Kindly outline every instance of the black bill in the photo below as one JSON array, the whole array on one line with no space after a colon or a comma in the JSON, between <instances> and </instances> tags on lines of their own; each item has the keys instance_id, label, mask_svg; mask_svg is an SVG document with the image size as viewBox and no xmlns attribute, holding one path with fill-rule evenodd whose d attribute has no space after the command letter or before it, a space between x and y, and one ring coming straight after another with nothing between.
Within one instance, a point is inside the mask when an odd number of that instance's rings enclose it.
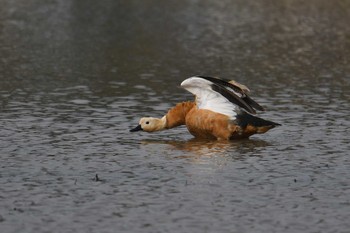
<instances>
[{"instance_id":1,"label":"black bill","mask_svg":"<svg viewBox=\"0 0 350 233\"><path fill-rule=\"evenodd\" d=\"M141 125L138 125L138 126L130 130L130 132L132 132L141 131L142 129Z\"/></svg>"}]
</instances>

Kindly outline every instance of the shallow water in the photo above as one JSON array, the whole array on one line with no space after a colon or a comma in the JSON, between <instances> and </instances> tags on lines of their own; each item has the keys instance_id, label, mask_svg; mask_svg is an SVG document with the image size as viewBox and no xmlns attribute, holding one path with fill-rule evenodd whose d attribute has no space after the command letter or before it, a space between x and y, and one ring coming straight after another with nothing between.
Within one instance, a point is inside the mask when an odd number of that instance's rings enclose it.
<instances>
[{"instance_id":1,"label":"shallow water","mask_svg":"<svg viewBox=\"0 0 350 233\"><path fill-rule=\"evenodd\" d=\"M277 1L179 1L171 3L164 1L110 1L101 3L94 1L0 1L0 92L1 100L0 157L0 232L307 232L347 232L350 227L349 219L350 205L350 139L349 135L350 121L350 2L345 0L304 2L287 0ZM184 127L152 134L128 132L142 116L160 117L177 102L192 99L191 95L178 87L181 80L199 74L233 78L247 85L253 92L252 96L269 110L259 116L281 123L282 126L247 140L224 142L194 140Z\"/></svg>"}]
</instances>

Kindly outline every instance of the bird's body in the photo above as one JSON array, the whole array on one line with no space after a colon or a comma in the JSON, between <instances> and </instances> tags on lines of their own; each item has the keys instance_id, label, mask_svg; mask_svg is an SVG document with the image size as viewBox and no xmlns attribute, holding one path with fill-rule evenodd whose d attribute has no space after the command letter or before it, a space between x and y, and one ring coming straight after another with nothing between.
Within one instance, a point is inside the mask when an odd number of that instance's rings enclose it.
<instances>
[{"instance_id":1,"label":"bird's body","mask_svg":"<svg viewBox=\"0 0 350 233\"><path fill-rule=\"evenodd\" d=\"M242 138L246 138L257 133L264 133L279 124L259 118L255 116L255 109L260 110L264 109L248 96L249 88L234 81L225 81L221 79L199 76L187 79L182 82L181 86L196 96L195 102L183 102L170 109L166 115L160 119L147 117L141 119L139 125L131 131L135 131L142 130L150 132L173 128L182 125L186 125L190 133L196 137L201 138L224 140L228 140Z\"/></svg>"}]
</instances>

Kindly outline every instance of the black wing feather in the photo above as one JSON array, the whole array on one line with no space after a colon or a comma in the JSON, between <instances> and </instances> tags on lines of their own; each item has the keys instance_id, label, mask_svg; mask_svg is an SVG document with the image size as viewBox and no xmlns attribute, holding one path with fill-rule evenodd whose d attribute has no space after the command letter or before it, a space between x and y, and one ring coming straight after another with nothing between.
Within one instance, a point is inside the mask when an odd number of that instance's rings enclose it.
<instances>
[{"instance_id":1,"label":"black wing feather","mask_svg":"<svg viewBox=\"0 0 350 233\"><path fill-rule=\"evenodd\" d=\"M213 84L212 86L213 90L218 92L221 94L231 102L246 110L247 112L255 114L256 112L254 109L262 111L266 110L250 97L239 87L232 84L225 80L217 78L202 76L196 76L212 82Z\"/></svg>"},{"instance_id":2,"label":"black wing feather","mask_svg":"<svg viewBox=\"0 0 350 233\"><path fill-rule=\"evenodd\" d=\"M222 79L212 77L200 76L196 76L204 79L205 79L219 85L230 88L231 89L235 92L237 92L234 94L239 95L237 94L241 95L245 95L245 94L242 89Z\"/></svg>"},{"instance_id":3,"label":"black wing feather","mask_svg":"<svg viewBox=\"0 0 350 233\"><path fill-rule=\"evenodd\" d=\"M222 95L232 103L233 103L244 109L250 113L254 114L256 113L254 109L250 106L238 96L235 93L231 92L224 87L221 86L217 84L213 83L211 86L213 90L221 94Z\"/></svg>"},{"instance_id":4,"label":"black wing feather","mask_svg":"<svg viewBox=\"0 0 350 233\"><path fill-rule=\"evenodd\" d=\"M265 109L255 101L253 99L252 100L250 96L246 95L243 99L246 103L255 109L261 111L265 111Z\"/></svg>"}]
</instances>

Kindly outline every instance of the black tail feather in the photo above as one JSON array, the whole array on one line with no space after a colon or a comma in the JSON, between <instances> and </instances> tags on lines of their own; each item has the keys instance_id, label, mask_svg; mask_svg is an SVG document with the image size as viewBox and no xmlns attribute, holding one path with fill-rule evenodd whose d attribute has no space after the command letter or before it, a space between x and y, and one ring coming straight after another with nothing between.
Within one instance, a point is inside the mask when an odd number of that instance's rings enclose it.
<instances>
[{"instance_id":1,"label":"black tail feather","mask_svg":"<svg viewBox=\"0 0 350 233\"><path fill-rule=\"evenodd\" d=\"M266 120L265 120L261 118L254 116L244 111L243 111L237 115L237 123L240 127L244 128L248 126L246 125L251 125L255 127L269 127L274 128L272 127L281 126L279 125L281 124Z\"/></svg>"}]
</instances>

